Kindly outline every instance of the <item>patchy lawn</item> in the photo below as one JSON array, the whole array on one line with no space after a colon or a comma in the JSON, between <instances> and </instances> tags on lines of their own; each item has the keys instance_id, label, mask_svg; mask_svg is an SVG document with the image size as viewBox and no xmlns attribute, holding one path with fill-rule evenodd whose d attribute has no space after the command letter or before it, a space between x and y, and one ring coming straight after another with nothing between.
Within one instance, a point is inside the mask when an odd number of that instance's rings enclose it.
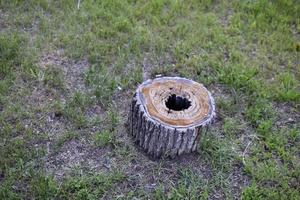
<instances>
[{"instance_id":1,"label":"patchy lawn","mask_svg":"<svg viewBox=\"0 0 300 200\"><path fill-rule=\"evenodd\" d=\"M129 0L125 1L107 0L64 0L60 1L44 0L26 1L14 0L8 1L0 0L0 199L200 199L300 199L300 3L296 0L260 1L182 0ZM186 77L202 83L211 91L217 102L217 119L209 131L201 138L197 153L182 156L175 159L151 160L133 144L125 128L130 100L138 84L158 74Z\"/></svg>"}]
</instances>

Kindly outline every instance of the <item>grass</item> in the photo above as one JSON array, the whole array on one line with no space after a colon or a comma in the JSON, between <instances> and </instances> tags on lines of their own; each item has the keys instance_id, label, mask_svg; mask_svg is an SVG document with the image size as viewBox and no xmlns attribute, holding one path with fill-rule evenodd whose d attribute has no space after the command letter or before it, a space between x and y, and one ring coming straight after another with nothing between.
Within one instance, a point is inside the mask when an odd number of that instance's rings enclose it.
<instances>
[{"instance_id":1,"label":"grass","mask_svg":"<svg viewBox=\"0 0 300 200\"><path fill-rule=\"evenodd\" d=\"M105 130L99 133L96 133L94 137L95 137L94 140L96 146L105 146L111 143L113 143L113 137L109 131L107 130Z\"/></svg>"},{"instance_id":2,"label":"grass","mask_svg":"<svg viewBox=\"0 0 300 200\"><path fill-rule=\"evenodd\" d=\"M113 1L105 0L101 1L85 0L77 7L77 1L50 1L46 0L24 1L0 1L0 199L93 199L106 198L207 199L211 198L226 199L299 199L300 168L299 164L300 128L300 68L299 61L300 7L295 0L224 1L206 0L199 1L189 0ZM211 90L217 102L218 116L214 126L200 139L198 153L184 159L152 161L133 146L124 126L131 97L137 85L147 78L151 78L158 74L172 76L183 76L201 82ZM65 152L60 147L70 140L78 142L80 147L71 147L70 152L79 152L64 158ZM68 174L64 167L78 167L80 173ZM51 172L49 166L65 172L62 176ZM76 155L87 161L77 165ZM50 64L43 65L43 58L50 59Z\"/></svg>"}]
</instances>

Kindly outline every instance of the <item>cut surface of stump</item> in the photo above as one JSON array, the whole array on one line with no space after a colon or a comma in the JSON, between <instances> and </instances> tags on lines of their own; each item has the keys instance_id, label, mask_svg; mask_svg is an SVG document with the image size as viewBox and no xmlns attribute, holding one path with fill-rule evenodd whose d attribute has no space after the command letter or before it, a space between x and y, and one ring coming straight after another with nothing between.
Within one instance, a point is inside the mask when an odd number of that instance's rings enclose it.
<instances>
[{"instance_id":1,"label":"cut surface of stump","mask_svg":"<svg viewBox=\"0 0 300 200\"><path fill-rule=\"evenodd\" d=\"M201 135L212 121L215 115L215 109L214 100L209 91L203 85L188 79L177 77L163 77L143 82L136 91L132 100L128 121L129 131L137 145L141 147L146 153L153 157L169 156L173 158L184 153L189 153L197 149L197 145Z\"/></svg>"}]
</instances>

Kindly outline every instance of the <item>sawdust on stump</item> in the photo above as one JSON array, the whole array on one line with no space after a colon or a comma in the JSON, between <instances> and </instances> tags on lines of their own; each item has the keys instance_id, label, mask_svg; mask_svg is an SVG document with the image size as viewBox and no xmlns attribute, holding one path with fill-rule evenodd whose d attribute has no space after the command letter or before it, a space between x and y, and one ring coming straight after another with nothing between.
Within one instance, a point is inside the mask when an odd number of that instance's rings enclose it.
<instances>
[{"instance_id":1,"label":"sawdust on stump","mask_svg":"<svg viewBox=\"0 0 300 200\"><path fill-rule=\"evenodd\" d=\"M203 85L188 79L177 77L162 77L148 80L141 84L136 91L132 100L128 121L129 131L137 145L144 149L146 153L153 157L169 156L173 158L184 153L189 153L196 150L198 142L202 133L207 130L208 125L211 123L215 115L215 111L214 100L209 91Z\"/></svg>"}]
</instances>

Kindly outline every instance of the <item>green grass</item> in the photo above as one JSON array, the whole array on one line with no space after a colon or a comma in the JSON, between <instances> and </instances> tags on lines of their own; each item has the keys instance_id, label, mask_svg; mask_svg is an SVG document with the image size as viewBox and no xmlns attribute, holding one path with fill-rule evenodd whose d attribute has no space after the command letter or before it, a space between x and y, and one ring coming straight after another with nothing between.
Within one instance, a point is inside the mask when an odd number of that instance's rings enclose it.
<instances>
[{"instance_id":1,"label":"green grass","mask_svg":"<svg viewBox=\"0 0 300 200\"><path fill-rule=\"evenodd\" d=\"M113 136L111 135L112 133L107 130L105 130L101 132L95 134L94 139L94 141L95 145L100 147L105 146L111 143L113 143Z\"/></svg>"},{"instance_id":2,"label":"green grass","mask_svg":"<svg viewBox=\"0 0 300 200\"><path fill-rule=\"evenodd\" d=\"M300 168L299 163L300 129L299 118L300 88L299 42L300 26L300 7L297 0L259 1L168 0L135 1L83 0L77 8L78 1L54 1L42 0L22 1L16 0L8 1L0 0L0 191L0 199L98 199L102 197L130 199L134 198L189 199L207 199L219 195L221 199L299 199ZM197 155L184 163L175 160L174 175L168 171L170 161L166 160L152 162L133 146L124 126L131 97L137 85L143 81L145 74L150 78L158 74L191 78L204 84L212 91L217 103L218 115L217 122L201 139ZM84 148L91 149L96 148L108 152L105 159L112 159L110 167L92 169L79 165L80 175L65 175L57 180L54 174L49 174L46 168L49 157L47 143L60 155L60 146L71 139L85 141ZM40 66L41 59L49 53L55 64ZM69 73L73 69L81 70L81 63L86 63L87 69L81 75ZM231 179L236 176L244 181L238 189L233 185L237 183ZM151 184L155 185L153 189L145 190ZM84 84L80 82L78 76L82 76ZM62 52L61 57L57 56L56 51ZM133 165L142 168L139 172ZM110 173L102 173L106 168Z\"/></svg>"}]
</instances>

